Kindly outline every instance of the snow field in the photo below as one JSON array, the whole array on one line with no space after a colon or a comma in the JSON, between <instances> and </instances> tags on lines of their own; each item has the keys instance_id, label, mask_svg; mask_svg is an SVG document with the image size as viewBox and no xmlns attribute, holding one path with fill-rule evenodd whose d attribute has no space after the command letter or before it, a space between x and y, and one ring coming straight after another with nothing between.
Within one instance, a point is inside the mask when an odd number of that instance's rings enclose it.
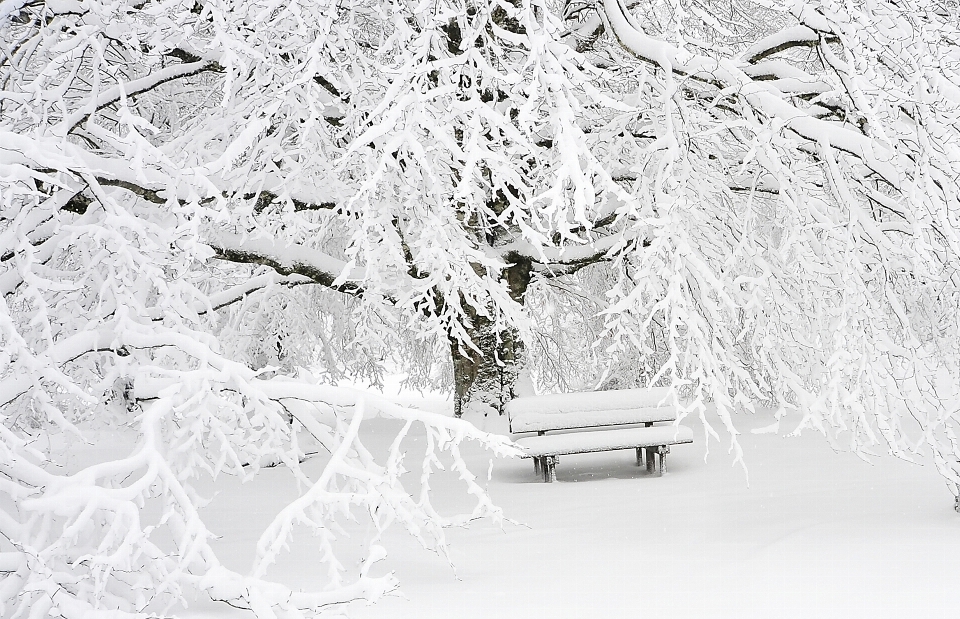
<instances>
[{"instance_id":1,"label":"snow field","mask_svg":"<svg viewBox=\"0 0 960 619\"><path fill-rule=\"evenodd\" d=\"M848 453L835 453L820 436L811 433L789 438L746 431L769 424L769 417L744 415L737 418L749 469L749 488L742 469L730 466L730 456L714 441L704 462L704 436L698 420L686 419L698 442L672 448L668 475L661 479L634 465L633 450L563 457L557 470L558 484L540 483L529 459L495 460L487 489L508 518L524 524L478 522L466 529L449 529L446 536L456 571L397 527L389 530L382 541L389 554L372 572L395 571L406 599L394 596L371 606L356 603L339 611L357 619L585 618L657 615L675 619L860 618L955 618L960 610L960 518L951 508L951 498L932 466L917 466L888 456L875 457L871 465ZM218 484L218 495L205 510L222 538L219 549L227 566L243 571L251 564L256 537L295 488L281 469L274 469L245 485L231 480ZM317 588L323 575L311 552L310 536L304 533L268 575L295 587ZM437 474L433 481L435 505L447 510L469 510L472 504L453 475ZM342 558L348 575L359 571L363 535L371 531L361 515L358 523L346 523ZM374 453L384 453L400 424L380 419L369 422L361 437ZM422 436L410 437L407 444L411 488L417 487ZM235 611L199 602L185 615L194 619L235 616ZM481 479L489 468L489 456L467 443L462 451ZM506 419L487 419L489 431L506 429ZM436 398L419 404L434 411L445 404ZM320 472L321 457L308 464Z\"/></svg>"},{"instance_id":2,"label":"snow field","mask_svg":"<svg viewBox=\"0 0 960 619\"><path fill-rule=\"evenodd\" d=\"M869 466L851 454L836 454L818 437L783 438L769 435L742 436L750 470L750 488L746 487L741 469L729 467L729 458L717 448L704 464L702 434L699 443L672 449L668 476L659 479L634 466L632 451L562 457L557 484L540 484L527 461L497 462L489 489L508 516L528 524L530 529L506 525L503 533L486 527L449 533L459 581L453 581L425 565L414 553L394 553L396 570L409 601L390 600L354 614L358 617L560 617L616 617L640 614L682 618L799 618L956 617L960 595L955 586L960 560L960 524L936 472L886 457Z\"/></svg>"}]
</instances>

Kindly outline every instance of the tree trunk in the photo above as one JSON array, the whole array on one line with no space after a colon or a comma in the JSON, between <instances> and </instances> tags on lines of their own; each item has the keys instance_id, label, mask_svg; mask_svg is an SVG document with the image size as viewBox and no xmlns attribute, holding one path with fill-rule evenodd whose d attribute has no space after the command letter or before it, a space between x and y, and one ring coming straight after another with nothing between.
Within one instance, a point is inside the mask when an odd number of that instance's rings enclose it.
<instances>
[{"instance_id":1,"label":"tree trunk","mask_svg":"<svg viewBox=\"0 0 960 619\"><path fill-rule=\"evenodd\" d=\"M524 345L516 329L508 328L498 332L491 320L474 312L466 328L475 348L462 344L451 337L450 341L455 387L454 411L457 418L470 408L492 408L502 415L504 405L516 396L516 383L522 367L524 356ZM517 260L501 274L509 287L511 297L522 305L531 274L531 264L529 260Z\"/></svg>"},{"instance_id":2,"label":"tree trunk","mask_svg":"<svg viewBox=\"0 0 960 619\"><path fill-rule=\"evenodd\" d=\"M524 347L516 331L512 329L497 333L488 319L477 316L468 330L476 350L451 339L451 352L453 360L455 391L454 413L458 418L469 408L490 407L502 415L504 405L515 396L515 386L521 367Z\"/></svg>"}]
</instances>

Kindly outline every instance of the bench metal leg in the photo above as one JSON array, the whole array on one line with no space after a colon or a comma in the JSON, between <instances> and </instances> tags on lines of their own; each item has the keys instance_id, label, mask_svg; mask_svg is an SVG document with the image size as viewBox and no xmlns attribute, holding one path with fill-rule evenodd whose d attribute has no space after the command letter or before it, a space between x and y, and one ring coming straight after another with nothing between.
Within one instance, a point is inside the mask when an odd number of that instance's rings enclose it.
<instances>
[{"instance_id":1,"label":"bench metal leg","mask_svg":"<svg viewBox=\"0 0 960 619\"><path fill-rule=\"evenodd\" d=\"M643 464L643 448L637 447L636 450L636 462L637 466L642 466Z\"/></svg>"},{"instance_id":2,"label":"bench metal leg","mask_svg":"<svg viewBox=\"0 0 960 619\"><path fill-rule=\"evenodd\" d=\"M556 481L556 477L555 468L558 461L558 456L544 456L542 465L544 482L548 483Z\"/></svg>"},{"instance_id":3,"label":"bench metal leg","mask_svg":"<svg viewBox=\"0 0 960 619\"><path fill-rule=\"evenodd\" d=\"M648 473L653 473L654 469L656 448L654 447L645 447L646 457L646 469Z\"/></svg>"},{"instance_id":4,"label":"bench metal leg","mask_svg":"<svg viewBox=\"0 0 960 619\"><path fill-rule=\"evenodd\" d=\"M662 445L657 448L657 451L659 455L660 473L661 477L666 471L666 463L665 463L667 454L671 451L669 446Z\"/></svg>"},{"instance_id":5,"label":"bench metal leg","mask_svg":"<svg viewBox=\"0 0 960 619\"><path fill-rule=\"evenodd\" d=\"M534 470L536 475L542 475L542 466L540 457L533 457Z\"/></svg>"}]
</instances>

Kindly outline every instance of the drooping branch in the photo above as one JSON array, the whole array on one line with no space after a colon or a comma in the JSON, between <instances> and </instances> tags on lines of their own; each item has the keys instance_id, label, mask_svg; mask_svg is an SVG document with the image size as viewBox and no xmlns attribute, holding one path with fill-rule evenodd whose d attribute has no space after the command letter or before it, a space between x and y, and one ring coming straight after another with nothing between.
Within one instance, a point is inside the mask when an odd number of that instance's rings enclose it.
<instances>
[{"instance_id":1,"label":"drooping branch","mask_svg":"<svg viewBox=\"0 0 960 619\"><path fill-rule=\"evenodd\" d=\"M259 290L276 285L281 285L291 287L310 283L315 284L320 283L310 278L297 274L293 274L289 276L283 276L278 273L267 273L249 279L240 284L213 294L208 298L210 310L216 311L242 300L247 296ZM197 314L207 313L207 309L200 309Z\"/></svg>"},{"instance_id":2,"label":"drooping branch","mask_svg":"<svg viewBox=\"0 0 960 619\"><path fill-rule=\"evenodd\" d=\"M689 53L666 42L649 36L628 15L620 0L603 0L604 16L613 32L624 48L640 59L679 76L698 77L705 82L715 82L723 92L735 93L757 113L763 117L775 119L798 136L815 144L827 144L854 157L895 190L901 188L904 178L903 171L913 167L898 153L882 142L868 138L859 131L815 117L810 112L791 103L785 94L768 83L754 80L732 61L717 60Z\"/></svg>"},{"instance_id":3,"label":"drooping branch","mask_svg":"<svg viewBox=\"0 0 960 619\"><path fill-rule=\"evenodd\" d=\"M165 83L199 74L205 72L222 72L223 68L217 61L200 60L199 61L168 66L143 77L111 87L103 92L93 101L64 119L60 126L67 129L62 133L69 133L97 111L116 103L125 97L130 97L150 91Z\"/></svg>"}]
</instances>

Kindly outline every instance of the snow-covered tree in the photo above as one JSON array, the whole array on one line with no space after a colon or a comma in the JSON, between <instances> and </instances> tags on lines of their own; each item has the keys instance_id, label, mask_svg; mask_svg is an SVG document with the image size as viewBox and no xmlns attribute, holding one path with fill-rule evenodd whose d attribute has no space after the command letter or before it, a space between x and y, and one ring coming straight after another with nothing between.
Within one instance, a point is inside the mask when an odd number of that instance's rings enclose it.
<instances>
[{"instance_id":1,"label":"snow-covered tree","mask_svg":"<svg viewBox=\"0 0 960 619\"><path fill-rule=\"evenodd\" d=\"M711 400L739 458L730 412L763 400L785 417L861 448L879 441L904 458L929 453L956 495L960 452L955 433L960 396L960 291L957 278L960 148L960 13L953 2L710 0L562 2L531 0L358 1L180 0L0 0L0 405L2 412L0 539L3 613L46 607L77 618L90 608L151 611L193 589L270 616L383 593L394 584L386 577L342 583L329 526L334 517L360 504L380 526L396 518L431 547L442 547L442 516L402 486L399 439L386 462L377 462L357 438L358 425L371 411L425 424L433 450L447 450L479 504L471 517L497 513L464 467L457 444L471 437L504 454L510 447L461 421L402 409L325 385L342 375L379 379L385 360L409 368L420 384L452 379L457 413L509 400L525 362L542 382L571 385L670 383L701 416ZM191 481L195 475L239 474L281 460L307 488L264 535L251 577L227 572L211 549ZM86 423L136 423L141 439L133 454L63 475L42 436L69 435ZM293 595L263 575L296 522L316 527L330 575L330 592ZM332 454L321 479L307 479L298 465L304 431ZM145 522L138 505L162 503L160 520ZM424 488L435 461L432 450L424 460Z\"/></svg>"}]
</instances>

